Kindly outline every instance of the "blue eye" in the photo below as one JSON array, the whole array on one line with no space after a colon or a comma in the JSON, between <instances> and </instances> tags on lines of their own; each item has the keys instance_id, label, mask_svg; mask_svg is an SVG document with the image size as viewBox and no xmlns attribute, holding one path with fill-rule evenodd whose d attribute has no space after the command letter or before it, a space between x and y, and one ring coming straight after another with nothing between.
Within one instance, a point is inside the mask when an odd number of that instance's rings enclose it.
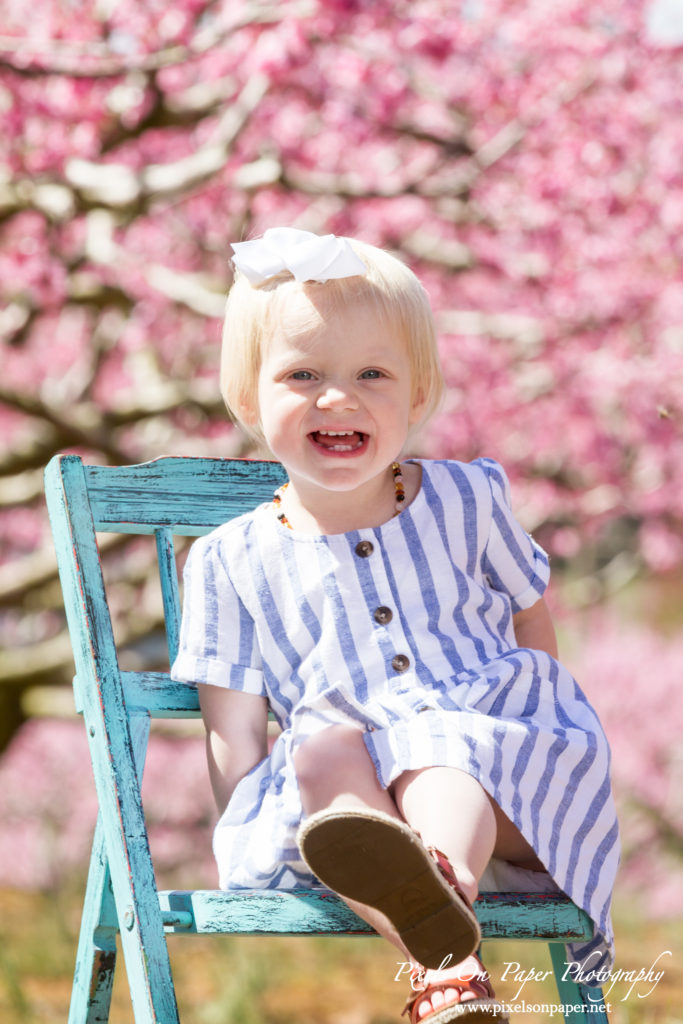
<instances>
[{"instance_id":1,"label":"blue eye","mask_svg":"<svg viewBox=\"0 0 683 1024\"><path fill-rule=\"evenodd\" d=\"M313 379L313 375L311 371L303 370L293 372L290 376L291 379L299 381L307 381Z\"/></svg>"},{"instance_id":2,"label":"blue eye","mask_svg":"<svg viewBox=\"0 0 683 1024\"><path fill-rule=\"evenodd\" d=\"M382 372L376 369L367 369L360 374L360 379L369 379L371 380L378 379L383 376Z\"/></svg>"}]
</instances>

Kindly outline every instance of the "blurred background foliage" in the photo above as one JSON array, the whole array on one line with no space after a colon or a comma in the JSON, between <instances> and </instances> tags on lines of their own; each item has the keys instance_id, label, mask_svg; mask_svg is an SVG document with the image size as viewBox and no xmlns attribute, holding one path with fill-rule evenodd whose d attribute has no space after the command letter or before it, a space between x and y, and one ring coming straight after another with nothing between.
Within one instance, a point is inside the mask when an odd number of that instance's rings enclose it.
<instances>
[{"instance_id":1,"label":"blurred background foliage","mask_svg":"<svg viewBox=\"0 0 683 1024\"><path fill-rule=\"evenodd\" d=\"M29 721L34 713L72 713L68 696L72 662L42 494L42 469L53 453L76 450L92 461L121 465L167 454L238 456L253 454L223 410L216 386L221 317L230 278L230 244L278 224L359 237L398 253L420 274L434 304L449 391L443 409L422 435L413 454L468 459L484 454L499 458L511 474L516 511L552 555L564 654L604 718L614 751L615 781L625 821L626 881L652 914L680 910L683 837L680 674L683 543L683 5L677 0L460 0L282 0L146 0L32 0L5 0L0 35L0 354L0 747L8 749L0 764L0 881L51 891L85 859L94 812L81 748L70 723ZM158 736L148 785L150 822L164 870L209 871L196 860L212 816L197 737ZM150 546L103 538L103 560L126 664L162 667L161 608ZM184 798L170 809L165 794L184 790Z\"/></svg>"}]
</instances>

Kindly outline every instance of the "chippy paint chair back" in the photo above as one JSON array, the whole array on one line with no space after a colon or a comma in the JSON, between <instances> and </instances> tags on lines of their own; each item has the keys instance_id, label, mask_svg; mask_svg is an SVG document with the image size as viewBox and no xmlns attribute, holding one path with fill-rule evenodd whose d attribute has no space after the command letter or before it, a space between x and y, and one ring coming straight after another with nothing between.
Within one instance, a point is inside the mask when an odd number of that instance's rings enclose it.
<instances>
[{"instance_id":1,"label":"chippy paint chair back","mask_svg":"<svg viewBox=\"0 0 683 1024\"><path fill-rule=\"evenodd\" d=\"M155 537L170 663L177 652L180 610L174 536L196 537L269 499L284 479L283 467L271 462L167 457L137 466L111 467L85 465L77 455L59 455L46 468L46 492L76 669L74 684L76 706L85 723L99 805L78 948L69 1024L107 1022L119 939L124 956L136 1024L175 1024L179 1019L165 933L205 933L315 935L372 933L334 894L308 891L158 891L150 851L140 788L152 717L197 717L200 711L195 689L172 681L167 672L121 671L98 549L98 533L145 534ZM566 943L591 936L591 921L567 897L497 893L481 895L475 906L484 938L537 939L549 943L561 1002L574 1008L567 1020L596 1024L607 1017L594 1010L599 992L563 979Z\"/></svg>"}]
</instances>

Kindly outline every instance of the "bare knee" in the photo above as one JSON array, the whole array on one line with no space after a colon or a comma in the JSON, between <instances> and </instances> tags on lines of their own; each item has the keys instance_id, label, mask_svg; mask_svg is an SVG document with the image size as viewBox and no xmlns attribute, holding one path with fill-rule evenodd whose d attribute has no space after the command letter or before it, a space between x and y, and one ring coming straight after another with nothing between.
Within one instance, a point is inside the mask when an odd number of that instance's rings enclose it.
<instances>
[{"instance_id":1,"label":"bare knee","mask_svg":"<svg viewBox=\"0 0 683 1024\"><path fill-rule=\"evenodd\" d=\"M294 767L304 809L308 813L328 806L339 797L346 794L366 802L369 793L379 789L374 767L364 744L362 731L351 726L339 725L325 728L304 740L293 755Z\"/></svg>"},{"instance_id":2,"label":"bare knee","mask_svg":"<svg viewBox=\"0 0 683 1024\"><path fill-rule=\"evenodd\" d=\"M296 750L293 758L295 770L300 789L315 788L319 783L321 776L334 775L344 772L344 767L349 765L349 758L356 760L361 753L367 755L360 730L342 725L328 727L308 737Z\"/></svg>"}]
</instances>

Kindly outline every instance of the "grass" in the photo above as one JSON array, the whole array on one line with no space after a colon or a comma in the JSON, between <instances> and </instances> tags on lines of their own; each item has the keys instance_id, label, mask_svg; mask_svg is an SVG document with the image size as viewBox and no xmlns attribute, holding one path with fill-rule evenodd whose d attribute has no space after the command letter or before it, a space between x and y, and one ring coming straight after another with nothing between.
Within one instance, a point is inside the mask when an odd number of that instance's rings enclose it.
<instances>
[{"instance_id":1,"label":"grass","mask_svg":"<svg viewBox=\"0 0 683 1024\"><path fill-rule=\"evenodd\" d=\"M398 957L382 941L370 938L237 938L224 936L168 937L182 1024L398 1024L407 986L405 980L393 981ZM35 1024L67 1020L82 887L76 883L52 893L0 890L0 1020L5 1024ZM629 982L617 981L610 996L612 1024L683 1024L683 923L679 920L646 922L626 905L617 903L615 916L618 946L617 968L626 971L646 970L660 956L661 982L648 994L649 985L637 985L628 996ZM520 985L500 979L508 962L519 961L523 969L550 970L547 947L535 944L490 943L483 950L499 997L512 1001ZM122 961L117 969L110 1024L132 1024L133 1019ZM551 979L543 983L529 980L520 998L533 1005L558 1003ZM550 1018L545 1014L529 1012L512 1016L513 1024L532 1024Z\"/></svg>"}]
</instances>

